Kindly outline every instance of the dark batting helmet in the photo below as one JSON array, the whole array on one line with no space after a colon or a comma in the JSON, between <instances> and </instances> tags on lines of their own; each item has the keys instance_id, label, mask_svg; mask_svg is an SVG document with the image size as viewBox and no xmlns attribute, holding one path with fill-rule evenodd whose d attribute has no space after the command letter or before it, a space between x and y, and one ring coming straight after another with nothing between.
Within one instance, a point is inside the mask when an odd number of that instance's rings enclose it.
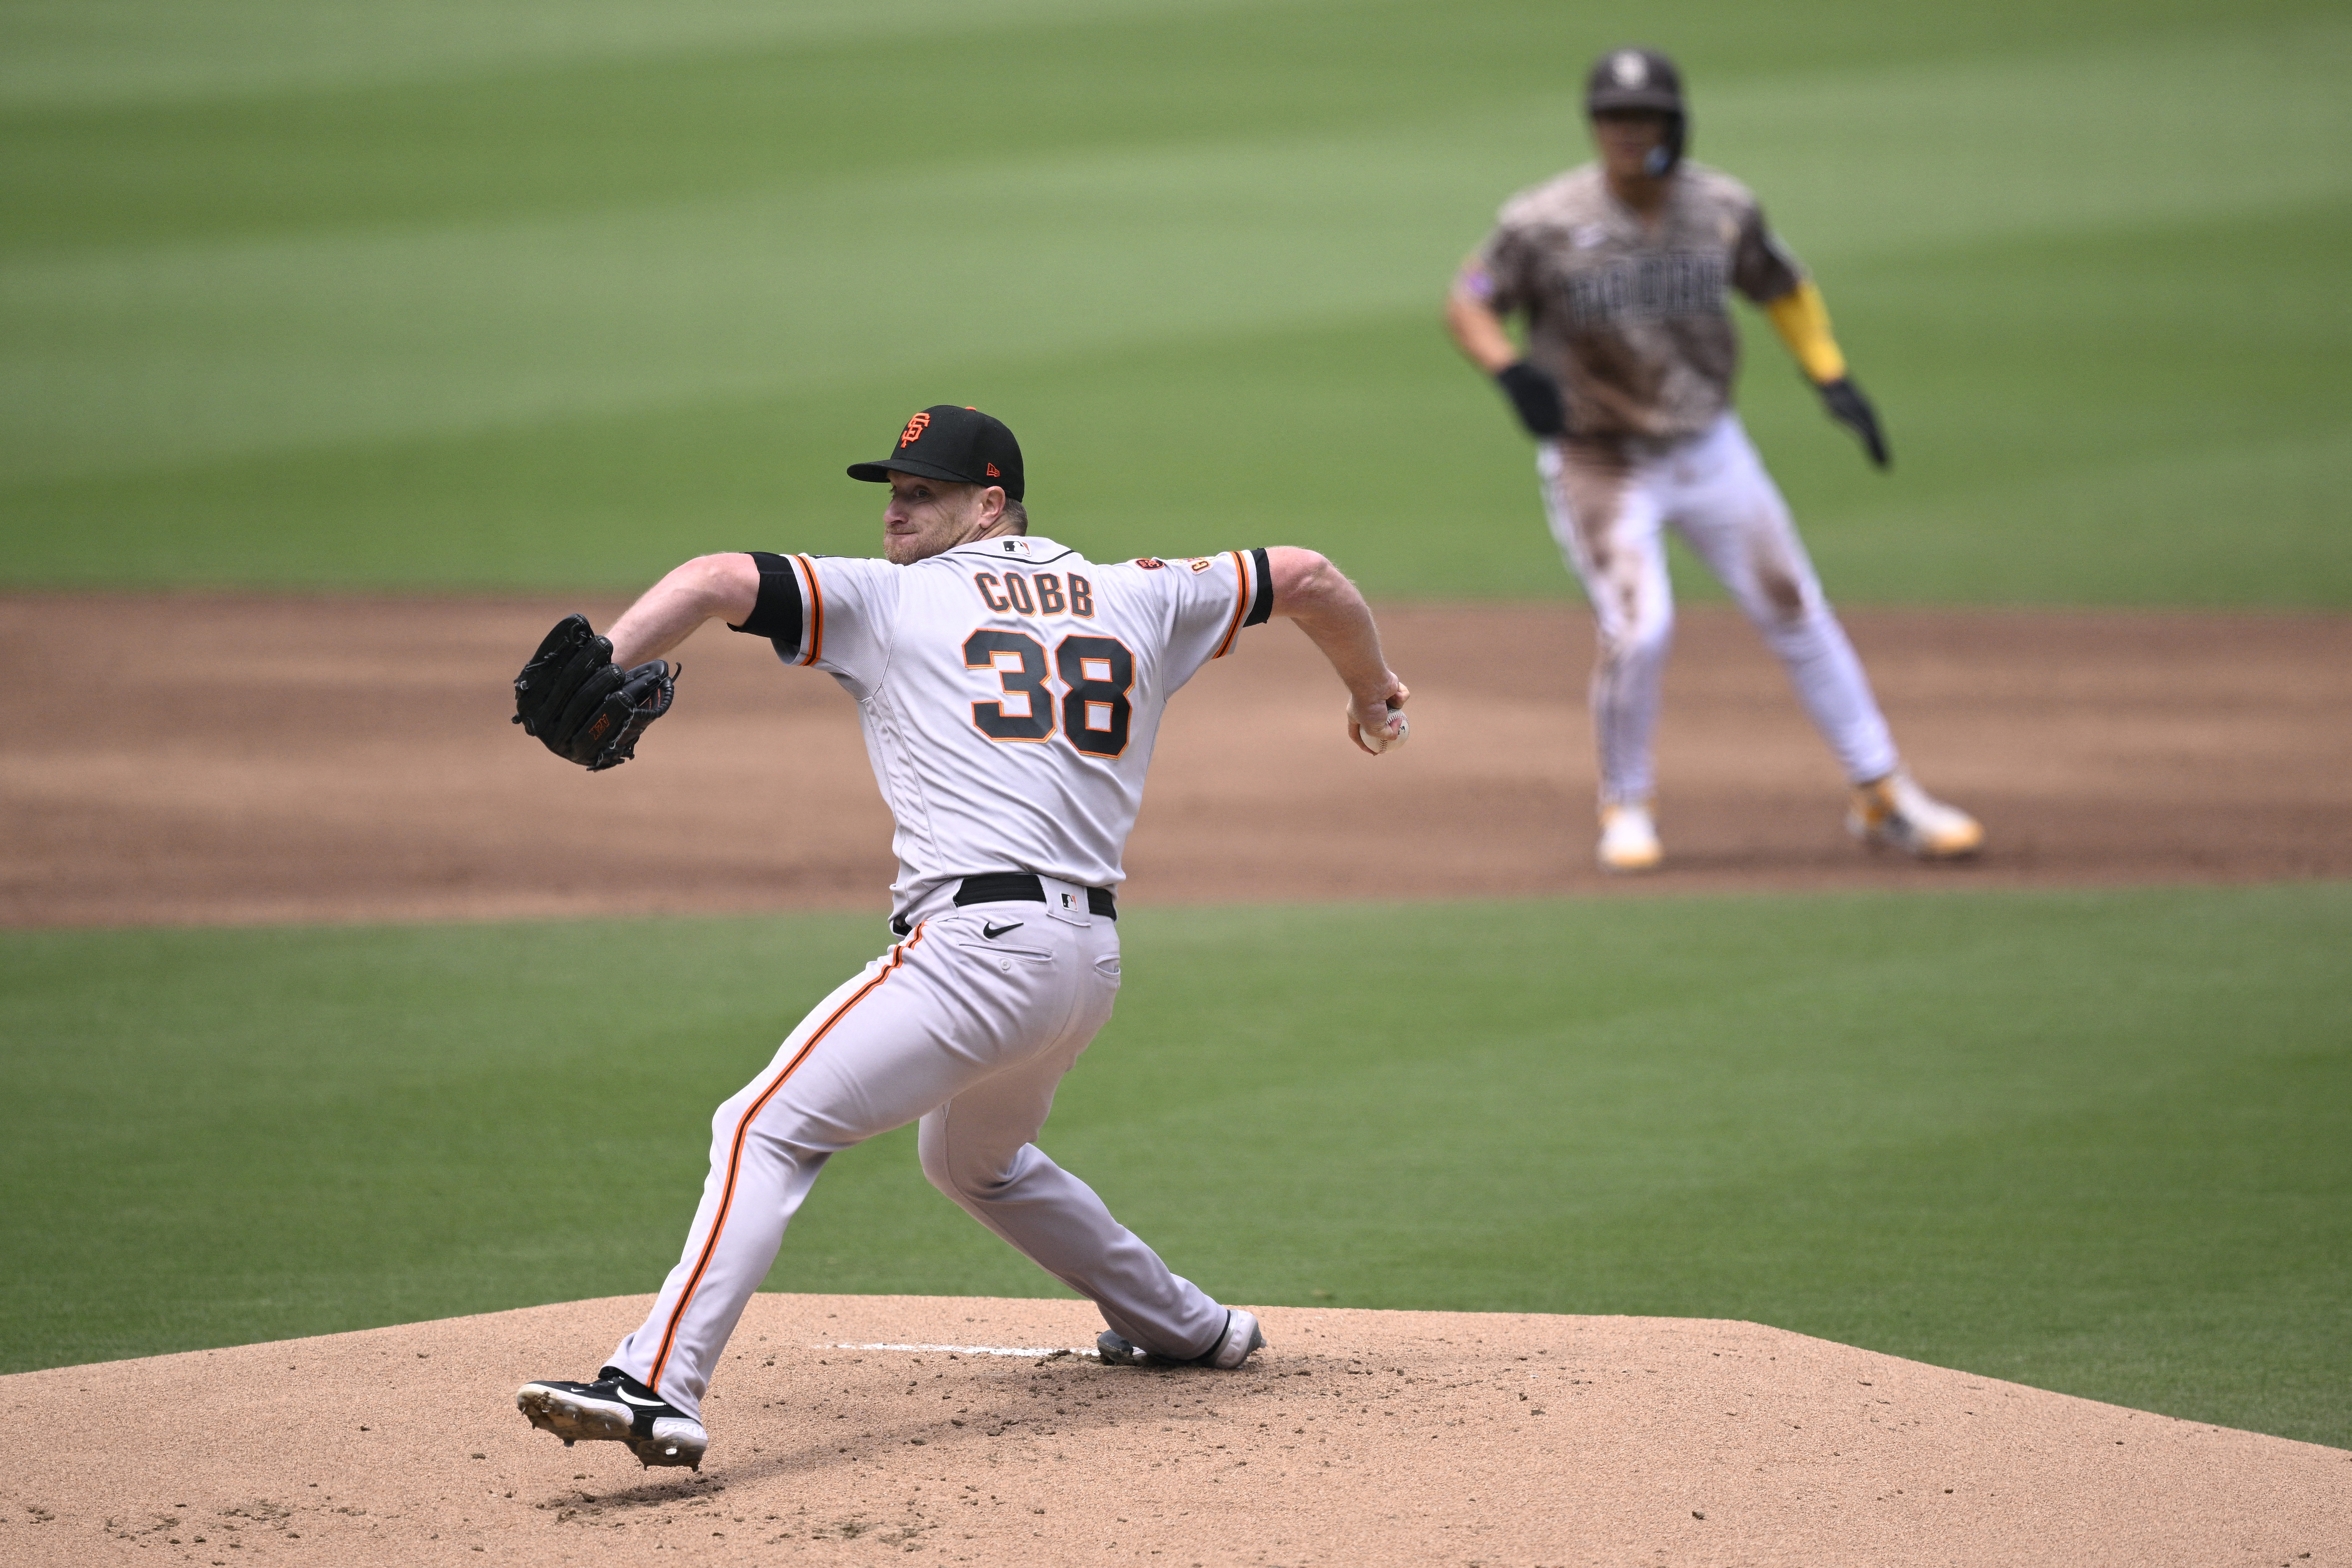
<instances>
[{"instance_id":1,"label":"dark batting helmet","mask_svg":"<svg viewBox=\"0 0 2352 1568\"><path fill-rule=\"evenodd\" d=\"M1648 172L1654 179L1670 174L1682 158L1687 137L1689 118L1683 96L1679 71L1671 59L1658 51L1626 47L1606 52L1592 65L1586 82L1585 108L1588 117L1616 111L1644 111L1663 114L1667 121L1664 142L1650 154Z\"/></svg>"}]
</instances>

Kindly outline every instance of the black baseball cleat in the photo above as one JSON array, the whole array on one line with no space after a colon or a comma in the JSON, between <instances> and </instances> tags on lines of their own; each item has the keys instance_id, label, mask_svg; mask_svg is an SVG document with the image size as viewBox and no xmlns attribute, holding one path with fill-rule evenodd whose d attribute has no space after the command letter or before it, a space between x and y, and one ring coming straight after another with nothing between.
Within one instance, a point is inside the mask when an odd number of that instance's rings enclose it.
<instances>
[{"instance_id":1,"label":"black baseball cleat","mask_svg":"<svg viewBox=\"0 0 2352 1568\"><path fill-rule=\"evenodd\" d=\"M592 1383L541 1379L523 1384L515 1400L533 1426L556 1434L568 1447L580 1439L625 1442L646 1466L681 1466L698 1469L709 1442L702 1424L667 1403L643 1384L607 1365Z\"/></svg>"},{"instance_id":2,"label":"black baseball cleat","mask_svg":"<svg viewBox=\"0 0 2352 1568\"><path fill-rule=\"evenodd\" d=\"M1229 1370L1239 1368L1251 1353L1267 1344L1254 1314L1243 1310L1228 1309L1226 1323L1216 1342L1204 1353L1190 1359L1170 1358L1137 1346L1114 1331L1107 1330L1097 1337L1097 1352L1105 1364L1167 1367L1193 1366Z\"/></svg>"}]
</instances>

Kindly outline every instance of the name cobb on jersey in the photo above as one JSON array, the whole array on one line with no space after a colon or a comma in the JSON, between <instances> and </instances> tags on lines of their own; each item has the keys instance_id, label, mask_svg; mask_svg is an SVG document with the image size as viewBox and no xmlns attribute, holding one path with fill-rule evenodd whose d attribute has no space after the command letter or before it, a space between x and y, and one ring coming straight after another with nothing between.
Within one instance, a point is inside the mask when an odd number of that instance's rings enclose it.
<instances>
[{"instance_id":1,"label":"name cobb on jersey","mask_svg":"<svg viewBox=\"0 0 2352 1568\"><path fill-rule=\"evenodd\" d=\"M1034 582L1019 573L1007 570L1000 574L983 571L973 574L972 581L982 599L991 610L1033 616L1067 613L1090 619L1095 614L1092 584L1087 577L1074 573L1068 574L1066 592L1060 575L1050 572L1034 574Z\"/></svg>"}]
</instances>

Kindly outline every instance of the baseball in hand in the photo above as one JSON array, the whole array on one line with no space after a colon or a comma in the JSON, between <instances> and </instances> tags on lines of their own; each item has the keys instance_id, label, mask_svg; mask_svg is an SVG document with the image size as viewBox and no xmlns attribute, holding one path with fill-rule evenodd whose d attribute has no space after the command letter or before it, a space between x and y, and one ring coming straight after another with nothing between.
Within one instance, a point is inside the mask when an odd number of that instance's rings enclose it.
<instances>
[{"instance_id":1,"label":"baseball in hand","mask_svg":"<svg viewBox=\"0 0 2352 1568\"><path fill-rule=\"evenodd\" d=\"M1377 754L1402 746L1408 738L1410 731L1409 721L1402 710L1391 709L1389 716L1392 725L1389 728L1367 727L1358 722L1351 709L1349 718L1351 732L1368 751Z\"/></svg>"}]
</instances>

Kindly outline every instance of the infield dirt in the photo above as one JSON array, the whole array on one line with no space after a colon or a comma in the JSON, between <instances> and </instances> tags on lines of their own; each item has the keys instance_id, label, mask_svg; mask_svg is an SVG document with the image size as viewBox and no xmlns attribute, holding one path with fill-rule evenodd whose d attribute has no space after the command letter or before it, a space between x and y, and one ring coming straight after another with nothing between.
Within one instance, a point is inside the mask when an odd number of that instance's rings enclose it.
<instances>
[{"instance_id":1,"label":"infield dirt","mask_svg":"<svg viewBox=\"0 0 2352 1568\"><path fill-rule=\"evenodd\" d=\"M1582 700L1591 622L1567 606L1383 607L1391 660L1414 689L1412 743L1376 761L1341 738L1339 689L1304 638L1282 625L1253 631L1171 703L1121 897L1134 902L2263 879L2352 873L2352 619L2323 616L1862 611L1846 616L1915 773L1987 822L1989 851L1971 866L1923 867L1857 847L1842 830L1843 783L1750 628L1723 609L1686 610L1669 673L1660 752L1667 870L1629 884L1592 868L1592 769ZM0 772L0 925L468 918L887 905L888 832L847 697L820 675L780 668L765 643L710 627L685 646L679 700L627 767L593 777L557 762L509 724L511 675L551 623L573 607L608 623L617 602L182 597L0 597L0 649L26 680Z\"/></svg>"},{"instance_id":2,"label":"infield dirt","mask_svg":"<svg viewBox=\"0 0 2352 1568\"><path fill-rule=\"evenodd\" d=\"M2341 1565L2352 1552L2352 1453L2099 1405L1738 1321L1280 1309L1264 1313L1272 1347L1238 1373L1113 1368L1058 1351L1089 1346L1100 1322L1084 1301L761 1294L746 1315L705 1413L714 1443L701 1472L644 1469L616 1443L562 1447L513 1409L514 1389L530 1377L583 1375L647 1306L636 1297L0 1378L18 1450L6 1468L0 1560L30 1564L433 1563L678 1561L1226 1565L1907 1564Z\"/></svg>"}]
</instances>

